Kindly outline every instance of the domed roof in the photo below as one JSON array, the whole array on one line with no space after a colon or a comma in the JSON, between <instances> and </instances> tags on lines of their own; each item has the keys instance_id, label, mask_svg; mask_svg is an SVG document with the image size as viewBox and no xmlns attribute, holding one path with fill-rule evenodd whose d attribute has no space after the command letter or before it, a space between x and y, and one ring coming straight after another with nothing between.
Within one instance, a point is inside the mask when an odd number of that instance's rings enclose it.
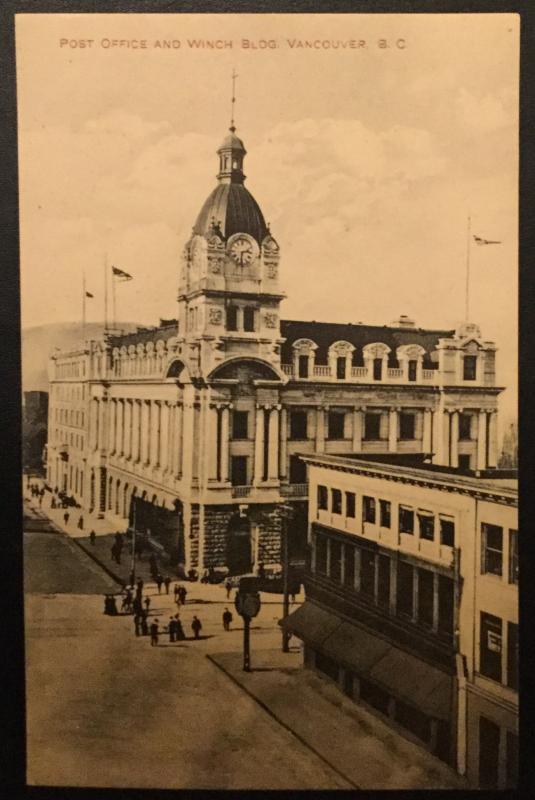
<instances>
[{"instance_id":1,"label":"domed roof","mask_svg":"<svg viewBox=\"0 0 535 800\"><path fill-rule=\"evenodd\" d=\"M207 235L209 231L213 220L219 224L221 232L226 240L235 233L245 233L250 235L260 244L268 233L268 229L258 203L242 183L220 183L212 192L205 202L199 214L193 229L195 234Z\"/></svg>"},{"instance_id":2,"label":"domed roof","mask_svg":"<svg viewBox=\"0 0 535 800\"><path fill-rule=\"evenodd\" d=\"M246 153L245 148L242 140L235 134L233 129L231 128L229 133L225 137L218 151L219 152L224 149L229 149L240 150Z\"/></svg>"}]
</instances>

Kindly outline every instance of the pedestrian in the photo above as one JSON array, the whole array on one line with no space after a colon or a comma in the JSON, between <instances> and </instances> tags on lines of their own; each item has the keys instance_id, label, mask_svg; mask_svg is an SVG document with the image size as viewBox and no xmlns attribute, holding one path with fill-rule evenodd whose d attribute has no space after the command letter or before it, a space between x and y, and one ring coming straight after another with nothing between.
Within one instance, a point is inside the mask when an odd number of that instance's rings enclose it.
<instances>
[{"instance_id":1,"label":"pedestrian","mask_svg":"<svg viewBox=\"0 0 535 800\"><path fill-rule=\"evenodd\" d=\"M232 583L231 581L228 577L225 582L226 596L228 600L230 598L230 594L232 587Z\"/></svg>"},{"instance_id":2,"label":"pedestrian","mask_svg":"<svg viewBox=\"0 0 535 800\"><path fill-rule=\"evenodd\" d=\"M149 613L149 609L151 601L150 602L150 597L146 596L144 602L145 606L147 615Z\"/></svg>"},{"instance_id":3,"label":"pedestrian","mask_svg":"<svg viewBox=\"0 0 535 800\"><path fill-rule=\"evenodd\" d=\"M156 580L155 580L158 590L158 594L160 594L163 581L163 579L160 573L159 572L156 576Z\"/></svg>"},{"instance_id":4,"label":"pedestrian","mask_svg":"<svg viewBox=\"0 0 535 800\"><path fill-rule=\"evenodd\" d=\"M107 615L111 614L110 613L110 598L108 594L104 594L104 608L103 613Z\"/></svg>"},{"instance_id":5,"label":"pedestrian","mask_svg":"<svg viewBox=\"0 0 535 800\"><path fill-rule=\"evenodd\" d=\"M195 639L199 639L199 635L202 628L202 624L198 617L194 615L191 625L192 631L193 629Z\"/></svg>"},{"instance_id":6,"label":"pedestrian","mask_svg":"<svg viewBox=\"0 0 535 800\"><path fill-rule=\"evenodd\" d=\"M233 616L231 612L230 612L228 608L225 608L222 617L224 630L229 632L230 628L230 624L233 620Z\"/></svg>"},{"instance_id":7,"label":"pedestrian","mask_svg":"<svg viewBox=\"0 0 535 800\"><path fill-rule=\"evenodd\" d=\"M140 595L141 594L143 589L144 583L141 577L140 576L137 580L137 591Z\"/></svg>"},{"instance_id":8,"label":"pedestrian","mask_svg":"<svg viewBox=\"0 0 535 800\"><path fill-rule=\"evenodd\" d=\"M179 614L175 614L175 620L176 628L175 626L176 634L176 640L178 641L186 639L185 635L180 619Z\"/></svg>"},{"instance_id":9,"label":"pedestrian","mask_svg":"<svg viewBox=\"0 0 535 800\"><path fill-rule=\"evenodd\" d=\"M130 571L129 580L129 584L133 589L135 582L135 575L134 570L132 570Z\"/></svg>"},{"instance_id":10,"label":"pedestrian","mask_svg":"<svg viewBox=\"0 0 535 800\"><path fill-rule=\"evenodd\" d=\"M176 640L176 620L172 617L171 616L169 622L168 626L169 640L173 644Z\"/></svg>"},{"instance_id":11,"label":"pedestrian","mask_svg":"<svg viewBox=\"0 0 535 800\"><path fill-rule=\"evenodd\" d=\"M178 601L179 591L179 585L180 584L176 583L174 585L174 599L175 603L180 602Z\"/></svg>"},{"instance_id":12,"label":"pedestrian","mask_svg":"<svg viewBox=\"0 0 535 800\"><path fill-rule=\"evenodd\" d=\"M40 508L42 505L43 496L40 492L39 496L39 500L38 500Z\"/></svg>"},{"instance_id":13,"label":"pedestrian","mask_svg":"<svg viewBox=\"0 0 535 800\"><path fill-rule=\"evenodd\" d=\"M147 613L145 612L141 614L141 632L143 636L147 636L149 632L147 620Z\"/></svg>"},{"instance_id":14,"label":"pedestrian","mask_svg":"<svg viewBox=\"0 0 535 800\"><path fill-rule=\"evenodd\" d=\"M169 588L171 581L170 577L167 574L164 579L165 591L166 589L166 594L169 594Z\"/></svg>"},{"instance_id":15,"label":"pedestrian","mask_svg":"<svg viewBox=\"0 0 535 800\"><path fill-rule=\"evenodd\" d=\"M158 636L159 632L158 619L155 619L150 626L151 646L158 646Z\"/></svg>"},{"instance_id":16,"label":"pedestrian","mask_svg":"<svg viewBox=\"0 0 535 800\"><path fill-rule=\"evenodd\" d=\"M111 615L118 615L118 611L115 596L112 595L110 599L110 611Z\"/></svg>"},{"instance_id":17,"label":"pedestrian","mask_svg":"<svg viewBox=\"0 0 535 800\"><path fill-rule=\"evenodd\" d=\"M67 526L69 519L69 512L65 512L63 516L65 526L66 524Z\"/></svg>"},{"instance_id":18,"label":"pedestrian","mask_svg":"<svg viewBox=\"0 0 535 800\"><path fill-rule=\"evenodd\" d=\"M78 522L78 528L81 530L83 530L84 524L83 515L80 515Z\"/></svg>"},{"instance_id":19,"label":"pedestrian","mask_svg":"<svg viewBox=\"0 0 535 800\"><path fill-rule=\"evenodd\" d=\"M139 637L141 634L141 619L140 615L136 613L134 616L134 620L135 636Z\"/></svg>"},{"instance_id":20,"label":"pedestrian","mask_svg":"<svg viewBox=\"0 0 535 800\"><path fill-rule=\"evenodd\" d=\"M134 614L140 616L143 612L141 597L140 596L136 594L136 596L133 601L132 607Z\"/></svg>"},{"instance_id":21,"label":"pedestrian","mask_svg":"<svg viewBox=\"0 0 535 800\"><path fill-rule=\"evenodd\" d=\"M52 496L51 503L51 509L56 509L56 502L54 496Z\"/></svg>"},{"instance_id":22,"label":"pedestrian","mask_svg":"<svg viewBox=\"0 0 535 800\"><path fill-rule=\"evenodd\" d=\"M92 546L95 546L96 535L94 530L91 530L89 538L90 538L90 542Z\"/></svg>"},{"instance_id":23,"label":"pedestrian","mask_svg":"<svg viewBox=\"0 0 535 800\"><path fill-rule=\"evenodd\" d=\"M180 586L179 595L181 604L184 605L186 604L187 590L184 586Z\"/></svg>"}]
</instances>

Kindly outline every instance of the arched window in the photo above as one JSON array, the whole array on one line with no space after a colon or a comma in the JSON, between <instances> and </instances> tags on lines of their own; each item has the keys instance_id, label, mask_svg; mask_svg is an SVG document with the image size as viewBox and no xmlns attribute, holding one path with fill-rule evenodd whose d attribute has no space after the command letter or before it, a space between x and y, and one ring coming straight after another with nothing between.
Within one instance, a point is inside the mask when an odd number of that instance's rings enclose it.
<instances>
[{"instance_id":1,"label":"arched window","mask_svg":"<svg viewBox=\"0 0 535 800\"><path fill-rule=\"evenodd\" d=\"M363 353L364 363L370 378L376 381L383 380L387 373L388 354L391 349L384 343L377 342L366 345L363 349Z\"/></svg>"},{"instance_id":2,"label":"arched window","mask_svg":"<svg viewBox=\"0 0 535 800\"><path fill-rule=\"evenodd\" d=\"M422 369L423 359L426 351L421 345L415 344L406 344L397 348L396 353L399 365L403 372L403 380L410 382L419 382L422 378Z\"/></svg>"},{"instance_id":3,"label":"arched window","mask_svg":"<svg viewBox=\"0 0 535 800\"><path fill-rule=\"evenodd\" d=\"M352 355L355 349L353 345L346 341L337 341L329 347L328 357L331 375L336 377L339 380L345 380L351 378L351 371Z\"/></svg>"},{"instance_id":4,"label":"arched window","mask_svg":"<svg viewBox=\"0 0 535 800\"><path fill-rule=\"evenodd\" d=\"M293 352L293 358L294 374L296 378L307 379L313 377L314 373L315 359L315 352L318 346L311 339L299 339L294 342L292 346Z\"/></svg>"}]
</instances>

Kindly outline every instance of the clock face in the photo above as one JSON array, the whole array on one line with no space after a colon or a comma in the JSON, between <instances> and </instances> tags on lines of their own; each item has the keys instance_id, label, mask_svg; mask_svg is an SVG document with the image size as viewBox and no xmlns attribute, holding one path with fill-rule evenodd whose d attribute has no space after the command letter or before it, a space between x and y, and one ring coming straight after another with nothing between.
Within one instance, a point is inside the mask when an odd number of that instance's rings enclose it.
<instances>
[{"instance_id":1,"label":"clock face","mask_svg":"<svg viewBox=\"0 0 535 800\"><path fill-rule=\"evenodd\" d=\"M230 248L230 255L236 263L242 266L245 264L249 264L253 259L254 252L252 243L246 237L239 237L235 239Z\"/></svg>"}]
</instances>

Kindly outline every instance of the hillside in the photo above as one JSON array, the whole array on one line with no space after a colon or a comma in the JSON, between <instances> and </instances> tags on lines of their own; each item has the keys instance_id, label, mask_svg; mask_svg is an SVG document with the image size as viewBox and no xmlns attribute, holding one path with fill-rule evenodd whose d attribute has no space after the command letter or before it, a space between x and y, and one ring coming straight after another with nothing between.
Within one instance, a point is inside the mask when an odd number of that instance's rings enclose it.
<instances>
[{"instance_id":1,"label":"hillside","mask_svg":"<svg viewBox=\"0 0 535 800\"><path fill-rule=\"evenodd\" d=\"M48 383L47 362L55 347L64 350L74 349L82 343L81 323L54 323L22 329L22 381L23 391L48 391ZM101 337L103 332L103 323L86 323L86 338L96 339ZM128 332L136 329L138 323L122 322L116 326Z\"/></svg>"}]
</instances>

